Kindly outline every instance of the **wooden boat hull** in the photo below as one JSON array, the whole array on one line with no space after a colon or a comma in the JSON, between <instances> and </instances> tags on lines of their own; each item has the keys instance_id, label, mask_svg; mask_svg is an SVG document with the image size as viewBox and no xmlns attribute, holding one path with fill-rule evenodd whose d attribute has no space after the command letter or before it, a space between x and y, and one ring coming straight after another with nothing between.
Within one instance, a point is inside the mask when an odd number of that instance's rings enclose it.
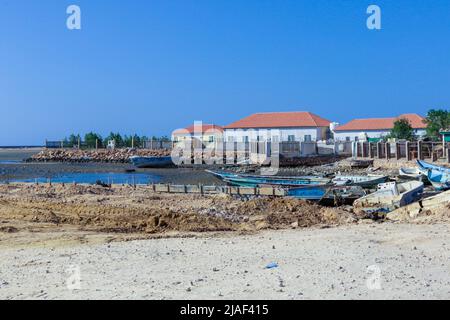
<instances>
[{"instance_id":1,"label":"wooden boat hull","mask_svg":"<svg viewBox=\"0 0 450 320\"><path fill-rule=\"evenodd\" d=\"M315 185L326 185L330 183L330 179L326 178L309 176L300 177L291 177L269 176L246 175L242 174L224 172L220 172L208 171L225 182L231 185L247 187L273 186L292 187Z\"/></svg>"},{"instance_id":2,"label":"wooden boat hull","mask_svg":"<svg viewBox=\"0 0 450 320\"><path fill-rule=\"evenodd\" d=\"M383 183L387 181L389 177L387 176L374 176L376 175L370 176L346 176L340 175L342 176L337 176L331 181L336 185L347 185L360 186L364 188L369 188L374 187L381 183Z\"/></svg>"},{"instance_id":3,"label":"wooden boat hull","mask_svg":"<svg viewBox=\"0 0 450 320\"><path fill-rule=\"evenodd\" d=\"M421 180L427 176L425 172L422 169L418 168L400 168L399 171L399 176L402 178L406 179Z\"/></svg>"},{"instance_id":4,"label":"wooden boat hull","mask_svg":"<svg viewBox=\"0 0 450 320\"><path fill-rule=\"evenodd\" d=\"M353 160L350 162L350 166L353 168L367 168L373 166L374 162L374 160Z\"/></svg>"},{"instance_id":5,"label":"wooden boat hull","mask_svg":"<svg viewBox=\"0 0 450 320\"><path fill-rule=\"evenodd\" d=\"M428 170L428 176L427 174L428 179L436 190L441 191L447 190L450 189L450 171L449 173L441 171L435 170Z\"/></svg>"},{"instance_id":6,"label":"wooden boat hull","mask_svg":"<svg viewBox=\"0 0 450 320\"><path fill-rule=\"evenodd\" d=\"M419 168L425 171L431 170L444 171L442 172L450 173L450 168L448 168L440 166L435 165L421 160L417 160L417 165L418 163Z\"/></svg>"},{"instance_id":7,"label":"wooden boat hull","mask_svg":"<svg viewBox=\"0 0 450 320\"><path fill-rule=\"evenodd\" d=\"M316 201L323 205L341 205L346 204L351 205L356 200L366 195L364 189L358 186L331 186L313 186L293 188L288 189L287 196L293 197L306 200L312 201Z\"/></svg>"},{"instance_id":8,"label":"wooden boat hull","mask_svg":"<svg viewBox=\"0 0 450 320\"><path fill-rule=\"evenodd\" d=\"M395 182L380 184L377 191L374 193L370 194L355 201L354 208L355 213L360 214L387 213L417 201L421 199L424 189L424 183L417 181L411 181L406 183L396 184Z\"/></svg>"},{"instance_id":9,"label":"wooden boat hull","mask_svg":"<svg viewBox=\"0 0 450 320\"><path fill-rule=\"evenodd\" d=\"M173 166L174 164L171 157L142 157L136 156L130 158L131 163L135 166L139 168L164 168Z\"/></svg>"}]
</instances>

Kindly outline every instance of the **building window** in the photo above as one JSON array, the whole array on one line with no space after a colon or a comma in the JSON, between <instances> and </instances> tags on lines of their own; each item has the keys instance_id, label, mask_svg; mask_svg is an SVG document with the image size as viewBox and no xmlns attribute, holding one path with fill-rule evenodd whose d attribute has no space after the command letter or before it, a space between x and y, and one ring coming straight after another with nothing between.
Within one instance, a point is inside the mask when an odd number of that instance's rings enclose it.
<instances>
[{"instance_id":1,"label":"building window","mask_svg":"<svg viewBox=\"0 0 450 320\"><path fill-rule=\"evenodd\" d=\"M274 135L273 137L272 135L272 142L279 142L279 136L278 135Z\"/></svg>"},{"instance_id":2,"label":"building window","mask_svg":"<svg viewBox=\"0 0 450 320\"><path fill-rule=\"evenodd\" d=\"M214 142L215 138L214 140L214 136L209 136L209 140L210 144L212 142Z\"/></svg>"},{"instance_id":3,"label":"building window","mask_svg":"<svg viewBox=\"0 0 450 320\"><path fill-rule=\"evenodd\" d=\"M230 143L234 142L234 137L233 136L229 136L228 138L228 142Z\"/></svg>"},{"instance_id":4,"label":"building window","mask_svg":"<svg viewBox=\"0 0 450 320\"><path fill-rule=\"evenodd\" d=\"M247 136L243 136L243 138L242 138L244 143L248 143L249 141L249 137Z\"/></svg>"},{"instance_id":5,"label":"building window","mask_svg":"<svg viewBox=\"0 0 450 320\"><path fill-rule=\"evenodd\" d=\"M312 140L312 139L311 135L305 135L304 137L304 141L307 142L311 142Z\"/></svg>"},{"instance_id":6,"label":"building window","mask_svg":"<svg viewBox=\"0 0 450 320\"><path fill-rule=\"evenodd\" d=\"M295 135L288 135L288 141L290 142L294 142L295 140Z\"/></svg>"},{"instance_id":7,"label":"building window","mask_svg":"<svg viewBox=\"0 0 450 320\"><path fill-rule=\"evenodd\" d=\"M352 141L351 140L351 137L347 137L344 139L348 142Z\"/></svg>"}]
</instances>

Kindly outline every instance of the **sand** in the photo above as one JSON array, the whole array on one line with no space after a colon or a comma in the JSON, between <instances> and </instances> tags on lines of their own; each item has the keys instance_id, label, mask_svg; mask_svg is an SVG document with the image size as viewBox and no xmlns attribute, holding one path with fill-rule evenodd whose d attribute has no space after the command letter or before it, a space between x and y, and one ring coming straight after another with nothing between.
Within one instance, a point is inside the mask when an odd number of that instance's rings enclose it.
<instances>
[{"instance_id":1,"label":"sand","mask_svg":"<svg viewBox=\"0 0 450 320\"><path fill-rule=\"evenodd\" d=\"M198 236L193 238L172 238L109 243L1 249L0 272L0 299L7 299L450 299L450 249L450 225L415 225L384 223L372 223L327 229L272 230L250 235L238 235L231 233ZM266 264L276 262L279 268L265 269Z\"/></svg>"}]
</instances>

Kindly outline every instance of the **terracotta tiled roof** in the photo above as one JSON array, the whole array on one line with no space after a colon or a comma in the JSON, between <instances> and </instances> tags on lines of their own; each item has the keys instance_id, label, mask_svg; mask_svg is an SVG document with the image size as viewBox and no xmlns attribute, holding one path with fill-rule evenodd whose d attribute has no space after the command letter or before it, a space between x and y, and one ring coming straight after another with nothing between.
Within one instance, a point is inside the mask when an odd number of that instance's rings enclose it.
<instances>
[{"instance_id":1,"label":"terracotta tiled roof","mask_svg":"<svg viewBox=\"0 0 450 320\"><path fill-rule=\"evenodd\" d=\"M419 115L415 114L403 114L398 117L394 118L377 118L361 119L357 119L353 120L348 123L343 125L336 128L335 131L355 131L362 130L360 131L371 130L388 130L392 129L396 120L401 119L408 119L411 125L415 129L422 129L426 128L426 124L423 122L424 118Z\"/></svg>"},{"instance_id":2,"label":"terracotta tiled roof","mask_svg":"<svg viewBox=\"0 0 450 320\"><path fill-rule=\"evenodd\" d=\"M257 113L240 120L224 127L226 129L256 128L277 128L300 127L328 127L331 122L310 112L275 112L273 113Z\"/></svg>"},{"instance_id":3,"label":"terracotta tiled roof","mask_svg":"<svg viewBox=\"0 0 450 320\"><path fill-rule=\"evenodd\" d=\"M193 134L197 129L197 133L213 132L215 131L219 132L223 132L223 128L220 126L213 124L203 124L196 127L194 126L196 125L192 125L184 129L179 129L174 131L173 134L186 134L188 133Z\"/></svg>"}]
</instances>

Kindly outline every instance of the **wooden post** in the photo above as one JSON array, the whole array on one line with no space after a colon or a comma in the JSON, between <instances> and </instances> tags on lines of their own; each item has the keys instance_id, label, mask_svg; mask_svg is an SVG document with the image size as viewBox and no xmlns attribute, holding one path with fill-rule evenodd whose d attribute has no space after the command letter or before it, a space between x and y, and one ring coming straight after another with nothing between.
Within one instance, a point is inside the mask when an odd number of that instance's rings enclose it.
<instances>
[{"instance_id":1,"label":"wooden post","mask_svg":"<svg viewBox=\"0 0 450 320\"><path fill-rule=\"evenodd\" d=\"M131 147L134 148L134 135L132 138L132 142L131 140L132 144L131 142Z\"/></svg>"},{"instance_id":2,"label":"wooden post","mask_svg":"<svg viewBox=\"0 0 450 320\"><path fill-rule=\"evenodd\" d=\"M423 159L422 148L422 141L418 141L417 143L418 155L418 159L421 160L425 160Z\"/></svg>"},{"instance_id":3,"label":"wooden post","mask_svg":"<svg viewBox=\"0 0 450 320\"><path fill-rule=\"evenodd\" d=\"M380 159L381 159L382 153L382 147L381 142L377 142L377 158Z\"/></svg>"},{"instance_id":4,"label":"wooden post","mask_svg":"<svg viewBox=\"0 0 450 320\"><path fill-rule=\"evenodd\" d=\"M365 147L367 147L367 143L366 142L362 142L362 156L363 158L367 158L368 156L367 148Z\"/></svg>"},{"instance_id":5,"label":"wooden post","mask_svg":"<svg viewBox=\"0 0 450 320\"><path fill-rule=\"evenodd\" d=\"M62 139L60 145L61 149L65 148L64 147L64 142Z\"/></svg>"},{"instance_id":6,"label":"wooden post","mask_svg":"<svg viewBox=\"0 0 450 320\"><path fill-rule=\"evenodd\" d=\"M96 150L98 150L98 139L96 139Z\"/></svg>"},{"instance_id":7,"label":"wooden post","mask_svg":"<svg viewBox=\"0 0 450 320\"><path fill-rule=\"evenodd\" d=\"M405 144L406 152L407 161L411 161L412 159L412 157L410 145L411 143L408 141L406 141L406 146Z\"/></svg>"},{"instance_id":8,"label":"wooden post","mask_svg":"<svg viewBox=\"0 0 450 320\"><path fill-rule=\"evenodd\" d=\"M373 143L371 142L367 143L369 144L369 157L373 159L375 156L375 154L373 148Z\"/></svg>"},{"instance_id":9,"label":"wooden post","mask_svg":"<svg viewBox=\"0 0 450 320\"><path fill-rule=\"evenodd\" d=\"M401 158L400 151L400 145L397 141L395 144L395 148L396 160L399 160Z\"/></svg>"},{"instance_id":10,"label":"wooden post","mask_svg":"<svg viewBox=\"0 0 450 320\"><path fill-rule=\"evenodd\" d=\"M386 142L385 145L385 157L388 161L391 157L390 143Z\"/></svg>"},{"instance_id":11,"label":"wooden post","mask_svg":"<svg viewBox=\"0 0 450 320\"><path fill-rule=\"evenodd\" d=\"M450 148L448 148L447 151L447 161L450 165Z\"/></svg>"},{"instance_id":12,"label":"wooden post","mask_svg":"<svg viewBox=\"0 0 450 320\"><path fill-rule=\"evenodd\" d=\"M78 141L78 149L80 149L81 144L81 140L79 136Z\"/></svg>"}]
</instances>

